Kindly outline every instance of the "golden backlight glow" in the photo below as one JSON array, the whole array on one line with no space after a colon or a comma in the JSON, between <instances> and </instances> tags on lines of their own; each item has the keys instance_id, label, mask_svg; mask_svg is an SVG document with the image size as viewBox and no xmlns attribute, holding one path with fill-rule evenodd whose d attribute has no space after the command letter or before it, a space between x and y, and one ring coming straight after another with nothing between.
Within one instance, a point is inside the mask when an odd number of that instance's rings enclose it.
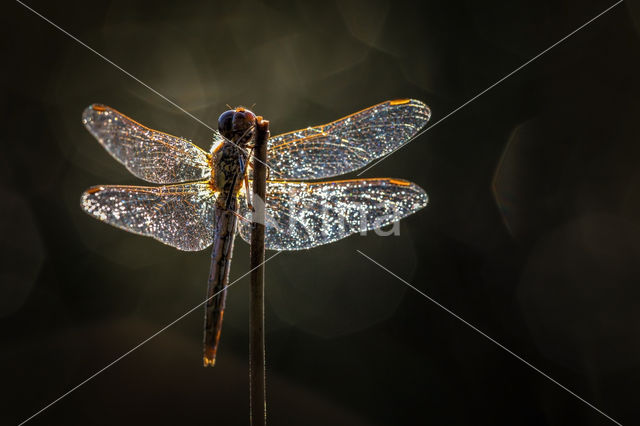
<instances>
[{"instance_id":1,"label":"golden backlight glow","mask_svg":"<svg viewBox=\"0 0 640 426\"><path fill-rule=\"evenodd\" d=\"M411 184L409 181L397 179L389 178L387 178L389 182L395 184L403 186L410 186Z\"/></svg>"},{"instance_id":2,"label":"golden backlight glow","mask_svg":"<svg viewBox=\"0 0 640 426\"><path fill-rule=\"evenodd\" d=\"M88 194L93 194L97 192L102 190L102 187L98 186L94 187L92 187L85 191Z\"/></svg>"},{"instance_id":3,"label":"golden backlight glow","mask_svg":"<svg viewBox=\"0 0 640 426\"><path fill-rule=\"evenodd\" d=\"M389 104L392 105L401 105L409 103L412 100L410 99L399 99L395 100L389 101Z\"/></svg>"}]
</instances>

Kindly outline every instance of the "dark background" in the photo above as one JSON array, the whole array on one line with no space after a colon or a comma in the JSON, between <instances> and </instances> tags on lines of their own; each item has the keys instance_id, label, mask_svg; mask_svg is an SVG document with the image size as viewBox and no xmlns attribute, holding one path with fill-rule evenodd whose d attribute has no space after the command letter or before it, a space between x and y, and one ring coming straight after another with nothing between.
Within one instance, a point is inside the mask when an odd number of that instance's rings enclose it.
<instances>
[{"instance_id":1,"label":"dark background","mask_svg":"<svg viewBox=\"0 0 640 426\"><path fill-rule=\"evenodd\" d=\"M623 424L640 422L640 119L640 6L625 2L366 173L367 177L388 176L411 179L430 194L429 207L402 221L400 237L356 236L311 251L283 253L267 264L267 333L269 424L605 425L613 423L355 252L363 251ZM189 138L208 150L210 131L19 4L6 1L2 13L2 140L0 146L0 424L18 424L205 299L209 252L185 253L100 223L80 211L79 196L91 184L140 184L106 153L81 125L80 114L89 103L104 103L153 128ZM435 122L611 5L614 1L382 1L290 2L285 1L200 3L111 1L54 3L29 1L30 6L211 126L227 105L245 104L271 120L273 134L329 121L386 99L414 97L430 104ZM231 287L217 366L212 369L201 368L202 308L194 312L33 419L30 424L224 424L248 423L248 279ZM248 246L238 238L231 280L248 271Z\"/></svg>"}]
</instances>

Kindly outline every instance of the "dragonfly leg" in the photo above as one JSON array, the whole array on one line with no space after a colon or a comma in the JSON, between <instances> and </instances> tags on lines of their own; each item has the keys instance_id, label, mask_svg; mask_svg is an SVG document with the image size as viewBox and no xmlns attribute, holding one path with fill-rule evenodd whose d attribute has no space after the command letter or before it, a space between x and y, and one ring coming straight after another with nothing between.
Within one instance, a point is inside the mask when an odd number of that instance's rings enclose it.
<instances>
[{"instance_id":1,"label":"dragonfly leg","mask_svg":"<svg viewBox=\"0 0 640 426\"><path fill-rule=\"evenodd\" d=\"M249 189L248 176L246 172L247 168L251 167L251 158L253 150L253 146L247 155L247 158L239 157L240 168L242 173L244 177L244 183L247 196L246 195L248 208L252 211L254 211L252 203L252 195Z\"/></svg>"},{"instance_id":2,"label":"dragonfly leg","mask_svg":"<svg viewBox=\"0 0 640 426\"><path fill-rule=\"evenodd\" d=\"M230 212L237 217L239 219L248 222L246 223L251 223L253 222L249 219L241 215L237 212L233 211Z\"/></svg>"},{"instance_id":3,"label":"dragonfly leg","mask_svg":"<svg viewBox=\"0 0 640 426\"><path fill-rule=\"evenodd\" d=\"M246 174L245 174L244 178L245 192L246 190L247 205L249 209L253 212L255 212L255 209L253 208L252 199L253 195L250 190L249 185L248 175Z\"/></svg>"}]
</instances>

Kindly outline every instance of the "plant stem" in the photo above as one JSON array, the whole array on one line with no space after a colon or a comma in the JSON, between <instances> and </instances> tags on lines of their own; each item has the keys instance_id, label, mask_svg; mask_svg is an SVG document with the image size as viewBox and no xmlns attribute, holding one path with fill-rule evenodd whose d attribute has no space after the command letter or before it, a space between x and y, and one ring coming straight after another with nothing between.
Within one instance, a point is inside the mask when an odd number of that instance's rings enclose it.
<instances>
[{"instance_id":1,"label":"plant stem","mask_svg":"<svg viewBox=\"0 0 640 426\"><path fill-rule=\"evenodd\" d=\"M269 122L258 117L256 141L253 155L258 160L253 162L253 194L251 198L253 206L250 257L251 267L250 284L250 352L249 356L250 372L250 422L251 426L266 425L265 353L264 324L264 269L265 247L264 240L265 232L266 168L266 161L267 141L269 137Z\"/></svg>"}]
</instances>

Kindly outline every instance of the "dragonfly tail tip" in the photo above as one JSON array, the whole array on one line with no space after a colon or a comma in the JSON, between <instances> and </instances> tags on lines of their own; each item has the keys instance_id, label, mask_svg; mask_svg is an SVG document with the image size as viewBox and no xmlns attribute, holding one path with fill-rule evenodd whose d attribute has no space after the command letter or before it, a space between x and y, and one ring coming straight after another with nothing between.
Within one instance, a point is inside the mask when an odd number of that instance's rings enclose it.
<instances>
[{"instance_id":1,"label":"dragonfly tail tip","mask_svg":"<svg viewBox=\"0 0 640 426\"><path fill-rule=\"evenodd\" d=\"M215 364L215 358L211 357L204 356L203 359L203 366L206 367L213 367Z\"/></svg>"}]
</instances>

